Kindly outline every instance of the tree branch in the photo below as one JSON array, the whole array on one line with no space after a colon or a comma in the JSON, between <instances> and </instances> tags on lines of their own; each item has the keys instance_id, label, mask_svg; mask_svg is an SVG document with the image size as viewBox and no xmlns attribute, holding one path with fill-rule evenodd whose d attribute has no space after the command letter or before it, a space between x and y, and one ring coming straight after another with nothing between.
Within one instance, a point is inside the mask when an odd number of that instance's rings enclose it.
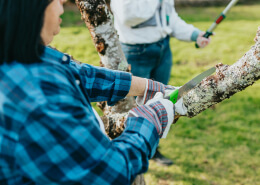
<instances>
[{"instance_id":1,"label":"tree branch","mask_svg":"<svg viewBox=\"0 0 260 185\"><path fill-rule=\"evenodd\" d=\"M120 44L117 33L114 27L113 22L111 18L110 9L107 5L110 1L109 0L103 1L105 0L76 0L76 4L81 12L82 18L86 24L89 30L94 43L95 47L98 52L101 59L101 66L112 69L116 70L127 71L128 69L128 64L125 57Z\"/></svg>"},{"instance_id":2,"label":"tree branch","mask_svg":"<svg viewBox=\"0 0 260 185\"><path fill-rule=\"evenodd\" d=\"M193 89L183 97L184 103L188 110L186 116L193 117L197 115L211 106L220 102L230 97L234 94L243 90L247 87L251 85L260 78L260 28L259 26L255 40L255 45L239 60L231 66L220 64L216 65L217 70L215 75L212 75L206 78L199 84Z\"/></svg>"}]
</instances>

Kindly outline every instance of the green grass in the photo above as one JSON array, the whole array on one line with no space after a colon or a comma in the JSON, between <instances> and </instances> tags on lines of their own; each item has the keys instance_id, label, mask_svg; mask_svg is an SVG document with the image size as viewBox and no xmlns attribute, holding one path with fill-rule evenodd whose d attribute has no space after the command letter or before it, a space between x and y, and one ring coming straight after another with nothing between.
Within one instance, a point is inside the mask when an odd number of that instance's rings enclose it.
<instances>
[{"instance_id":1,"label":"green grass","mask_svg":"<svg viewBox=\"0 0 260 185\"><path fill-rule=\"evenodd\" d=\"M187 118L181 118L177 124L173 125L167 138L160 141L161 152L174 161L174 165L170 167L159 166L151 160L149 171L145 175L147 185L166 185L170 184L183 185L260 185L260 89L259 81L252 86L215 106L205 111L199 115L191 119ZM215 30L215 34L210 45L206 48L202 49L195 49L194 43L188 43L182 42L172 39L171 44L174 57L170 84L177 86L182 85L190 79L206 69L218 63L233 64L247 52L254 43L254 39L257 29L260 24L260 5L252 6L235 6L228 15L225 21ZM70 54L80 61L89 63L95 65L99 65L99 57L93 45L88 31L80 20L80 15L77 11L68 9L63 17L63 23L60 35L56 37L52 45L62 51ZM206 30L225 7L209 8L178 8L179 15L188 22L193 24L202 30Z\"/></svg>"}]
</instances>

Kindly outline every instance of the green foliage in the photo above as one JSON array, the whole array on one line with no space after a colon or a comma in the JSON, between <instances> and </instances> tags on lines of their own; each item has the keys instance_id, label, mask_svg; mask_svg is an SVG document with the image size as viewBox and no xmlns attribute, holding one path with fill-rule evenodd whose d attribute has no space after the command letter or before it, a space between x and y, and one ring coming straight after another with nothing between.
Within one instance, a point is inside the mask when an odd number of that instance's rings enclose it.
<instances>
[{"instance_id":1,"label":"green foliage","mask_svg":"<svg viewBox=\"0 0 260 185\"><path fill-rule=\"evenodd\" d=\"M255 185L260 184L260 151L259 147L260 139L260 83L258 82L252 86L217 105L205 111L199 115L191 119L187 118L180 118L177 124L173 125L167 138L160 141L161 152L173 160L176 163L170 167L159 166L152 161L148 172L145 175L147 185L166 185L170 184L199 185L219 185L242 184ZM246 53L254 43L254 39L259 23L260 17L259 13L260 5L253 6L237 6L232 9L224 22L220 24L216 30L211 43L207 48L201 49L196 49L193 43L180 42L175 39L171 40L172 51L174 56L170 84L177 86L182 85L201 72L218 63L228 64L230 65L234 63ZM80 61L95 65L99 65L99 57L95 49L88 31L85 27L84 23L80 23L80 13L71 9L66 11L63 22L63 27L59 36L56 37L52 45L62 51L70 54ZM224 7L211 8L182 8L178 10L180 16L200 29L205 30L209 27Z\"/></svg>"}]
</instances>

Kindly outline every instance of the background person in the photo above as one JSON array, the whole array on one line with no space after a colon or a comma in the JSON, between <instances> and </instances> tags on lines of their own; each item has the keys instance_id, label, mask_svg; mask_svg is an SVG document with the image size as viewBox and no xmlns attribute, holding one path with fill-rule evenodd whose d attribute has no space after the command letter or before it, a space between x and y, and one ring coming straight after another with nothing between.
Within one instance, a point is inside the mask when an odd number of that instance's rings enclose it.
<instances>
[{"instance_id":1,"label":"background person","mask_svg":"<svg viewBox=\"0 0 260 185\"><path fill-rule=\"evenodd\" d=\"M193 41L197 43L201 49L210 43L210 39L202 37L204 33L190 24L188 24L179 17L174 7L174 0L111 0L111 6L114 17L114 23L119 35L119 39L122 45L122 48L129 64L131 64L131 71L133 75L145 78L149 78L166 84L169 82L172 64L172 54L169 42L171 36L183 41ZM165 157L157 150L153 159L155 159L159 164L170 165L174 163Z\"/></svg>"}]
</instances>

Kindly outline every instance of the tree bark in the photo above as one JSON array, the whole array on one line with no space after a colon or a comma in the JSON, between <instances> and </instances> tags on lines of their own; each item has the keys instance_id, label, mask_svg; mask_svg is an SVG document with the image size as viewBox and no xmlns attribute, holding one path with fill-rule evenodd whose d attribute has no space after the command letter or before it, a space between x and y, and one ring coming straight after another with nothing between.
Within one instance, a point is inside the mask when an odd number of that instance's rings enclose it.
<instances>
[{"instance_id":1,"label":"tree bark","mask_svg":"<svg viewBox=\"0 0 260 185\"><path fill-rule=\"evenodd\" d=\"M128 69L128 64L125 57L118 39L117 31L114 29L113 22L111 18L110 9L106 4L105 0L76 0L76 4L81 12L82 18L85 22L89 30L97 51L101 59L101 66L112 69L116 70L127 71Z\"/></svg>"},{"instance_id":2,"label":"tree bark","mask_svg":"<svg viewBox=\"0 0 260 185\"><path fill-rule=\"evenodd\" d=\"M220 64L216 65L216 74L210 76L206 78L199 84L193 89L183 97L184 103L188 110L186 116L193 117L197 115L211 106L231 97L234 94L243 90L247 87L251 85L260 78L260 28L259 26L255 39L255 44L244 56L231 66Z\"/></svg>"},{"instance_id":3,"label":"tree bark","mask_svg":"<svg viewBox=\"0 0 260 185\"><path fill-rule=\"evenodd\" d=\"M104 67L116 70L126 71L130 71L130 67L129 67L123 52L119 41L118 36L113 24L110 8L110 0L76 0L76 4L79 9L81 13L82 18L85 22L89 30L96 49L101 59L100 65ZM103 110L104 116L101 118L104 123L107 135L112 139L117 137L123 132L124 128L124 123L127 117L129 110L135 106L135 101L133 97L128 97L123 100L118 102L115 106L111 107L107 106L106 102L99 103L99 107ZM133 184L136 185L145 185L144 176L139 174Z\"/></svg>"}]
</instances>

